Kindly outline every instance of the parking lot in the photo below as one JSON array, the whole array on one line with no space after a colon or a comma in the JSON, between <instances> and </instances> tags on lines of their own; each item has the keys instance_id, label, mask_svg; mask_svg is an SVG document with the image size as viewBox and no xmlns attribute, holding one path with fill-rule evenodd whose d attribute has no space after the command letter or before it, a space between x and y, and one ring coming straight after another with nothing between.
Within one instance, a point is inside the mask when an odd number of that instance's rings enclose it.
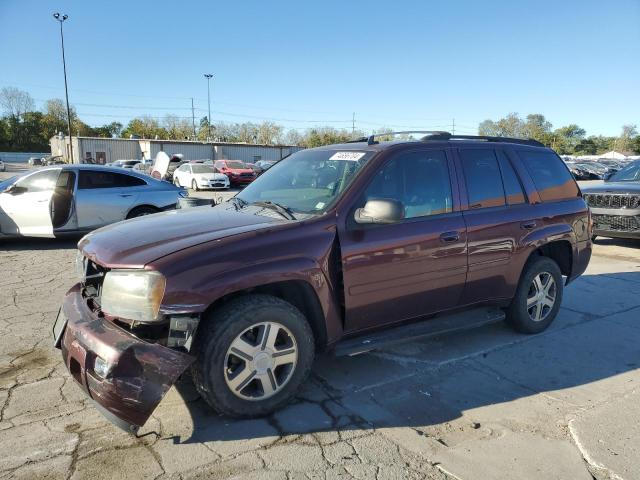
<instances>
[{"instance_id":1,"label":"parking lot","mask_svg":"<svg viewBox=\"0 0 640 480\"><path fill-rule=\"evenodd\" d=\"M640 478L640 264L640 242L599 239L587 273L567 288L559 316L548 330L537 336L520 335L501 324L402 345L353 357L335 358L329 352L317 359L311 378L291 405L265 419L237 421L213 414L194 391L189 378L181 378L136 437L121 431L102 418L66 372L58 350L52 349L50 329L64 292L74 283L75 240L0 240L0 456L0 478L154 478L367 479L416 478L445 479L514 478L577 479ZM233 194L213 192L199 195L217 198Z\"/></svg>"}]
</instances>

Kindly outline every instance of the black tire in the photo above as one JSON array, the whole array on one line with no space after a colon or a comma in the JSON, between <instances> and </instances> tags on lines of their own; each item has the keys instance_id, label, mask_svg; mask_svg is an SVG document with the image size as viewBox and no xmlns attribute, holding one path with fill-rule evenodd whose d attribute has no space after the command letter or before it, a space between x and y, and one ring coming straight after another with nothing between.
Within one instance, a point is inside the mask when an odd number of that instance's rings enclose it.
<instances>
[{"instance_id":1,"label":"black tire","mask_svg":"<svg viewBox=\"0 0 640 480\"><path fill-rule=\"evenodd\" d=\"M556 262L547 257L540 256L529 259L523 270L516 293L506 312L507 321L517 332L532 334L544 331L554 320L561 305L563 294L563 280L561 272ZM527 300L536 288L533 280L541 274L544 279L546 274L550 275L555 283L555 300L552 307L543 307L539 306L531 307L533 316L541 307L543 312L547 309L542 319L538 320L533 319L527 306Z\"/></svg>"},{"instance_id":2,"label":"black tire","mask_svg":"<svg viewBox=\"0 0 640 480\"><path fill-rule=\"evenodd\" d=\"M217 412L233 417L241 417L248 418L264 416L280 408L291 400L310 372L315 353L314 335L304 315L295 307L286 301L269 295L256 294L239 297L229 302L203 319L194 346L195 361L191 368L192 378L197 389L205 401ZM227 384L226 376L227 362L227 353L232 342L244 331L262 322L275 322L285 327L294 337L298 353L296 363L283 386L273 396L260 400L246 400L236 395Z\"/></svg>"},{"instance_id":3,"label":"black tire","mask_svg":"<svg viewBox=\"0 0 640 480\"><path fill-rule=\"evenodd\" d=\"M597 235L592 235L591 239L593 243L595 243L597 238Z\"/></svg>"},{"instance_id":4,"label":"black tire","mask_svg":"<svg viewBox=\"0 0 640 480\"><path fill-rule=\"evenodd\" d=\"M181 187L178 177L174 177L174 178L173 182L176 187Z\"/></svg>"},{"instance_id":5,"label":"black tire","mask_svg":"<svg viewBox=\"0 0 640 480\"><path fill-rule=\"evenodd\" d=\"M197 191L198 191L198 188L196 180L194 180L196 179L192 180L192 184L191 186L192 190Z\"/></svg>"},{"instance_id":6,"label":"black tire","mask_svg":"<svg viewBox=\"0 0 640 480\"><path fill-rule=\"evenodd\" d=\"M130 211L126 218L129 219L148 215L157 213L160 211L154 207L148 206L140 206L135 208Z\"/></svg>"}]
</instances>

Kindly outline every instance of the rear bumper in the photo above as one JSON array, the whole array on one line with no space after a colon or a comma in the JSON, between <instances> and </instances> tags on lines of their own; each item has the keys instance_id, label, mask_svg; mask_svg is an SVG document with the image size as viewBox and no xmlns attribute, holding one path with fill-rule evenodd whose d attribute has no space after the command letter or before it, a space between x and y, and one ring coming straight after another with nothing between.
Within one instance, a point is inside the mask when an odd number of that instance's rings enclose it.
<instances>
[{"instance_id":1,"label":"rear bumper","mask_svg":"<svg viewBox=\"0 0 640 480\"><path fill-rule=\"evenodd\" d=\"M578 242L574 250L572 267L571 270L571 274L566 280L565 286L567 285L585 272L591 259L592 251L592 243L591 239Z\"/></svg>"},{"instance_id":2,"label":"rear bumper","mask_svg":"<svg viewBox=\"0 0 640 480\"><path fill-rule=\"evenodd\" d=\"M109 321L98 317L90 310L80 292L80 285L75 285L65 296L62 307L62 312L68 321L61 343L62 356L69 373L89 397L99 406L99 410L116 425L128 431L134 432L144 424L171 386L194 360L192 356L163 346L143 341ZM95 371L94 367L97 356L107 362L110 367L104 379Z\"/></svg>"}]
</instances>

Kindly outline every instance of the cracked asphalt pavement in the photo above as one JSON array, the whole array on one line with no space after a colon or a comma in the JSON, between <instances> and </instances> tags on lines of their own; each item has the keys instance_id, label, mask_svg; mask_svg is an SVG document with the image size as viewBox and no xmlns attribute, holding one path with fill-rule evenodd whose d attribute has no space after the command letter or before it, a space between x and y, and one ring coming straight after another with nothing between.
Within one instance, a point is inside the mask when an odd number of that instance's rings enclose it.
<instances>
[{"instance_id":1,"label":"cracked asphalt pavement","mask_svg":"<svg viewBox=\"0 0 640 480\"><path fill-rule=\"evenodd\" d=\"M594 257L586 274L566 289L563 307L551 328L538 336L519 335L501 324L422 341L416 341L354 357L336 358L327 353L318 358L310 379L290 406L265 419L236 421L219 416L208 409L185 376L172 388L137 437L121 432L98 413L66 372L58 351L51 347L50 329L64 292L73 284L74 241L26 240L0 242L0 479L117 478L184 479L200 478L285 479L515 479L640 479L640 242L602 239L595 247Z\"/></svg>"}]
</instances>

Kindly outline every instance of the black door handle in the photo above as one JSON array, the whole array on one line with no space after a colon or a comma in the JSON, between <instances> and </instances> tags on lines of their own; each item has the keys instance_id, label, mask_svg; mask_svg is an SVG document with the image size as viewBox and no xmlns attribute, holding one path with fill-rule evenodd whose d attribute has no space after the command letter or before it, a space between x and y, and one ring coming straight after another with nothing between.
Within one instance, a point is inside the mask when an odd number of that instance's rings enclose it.
<instances>
[{"instance_id":1,"label":"black door handle","mask_svg":"<svg viewBox=\"0 0 640 480\"><path fill-rule=\"evenodd\" d=\"M453 232L446 232L440 235L440 240L445 243L450 243L458 241L460 237L459 236L459 232L455 231L451 231Z\"/></svg>"},{"instance_id":2,"label":"black door handle","mask_svg":"<svg viewBox=\"0 0 640 480\"><path fill-rule=\"evenodd\" d=\"M536 221L532 220L532 221L521 222L521 227L522 229L531 230L536 227Z\"/></svg>"}]
</instances>

